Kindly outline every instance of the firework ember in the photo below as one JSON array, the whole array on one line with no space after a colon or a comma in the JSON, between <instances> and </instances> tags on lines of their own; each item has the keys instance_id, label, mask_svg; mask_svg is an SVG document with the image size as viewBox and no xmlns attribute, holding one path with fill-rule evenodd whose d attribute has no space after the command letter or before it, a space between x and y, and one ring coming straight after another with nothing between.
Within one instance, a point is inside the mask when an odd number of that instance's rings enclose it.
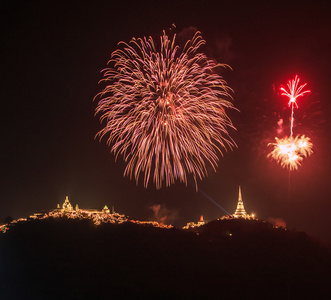
<instances>
[{"instance_id":1,"label":"firework ember","mask_svg":"<svg viewBox=\"0 0 331 300\"><path fill-rule=\"evenodd\" d=\"M98 95L100 99L95 114L101 114L100 120L106 122L105 126L98 134L100 138L107 137L107 141L116 158L122 155L127 164L124 174L135 178L138 185L139 176L143 173L144 187L152 179L158 189L164 182L167 187L177 179L186 183L189 173L195 179L201 179L207 175L207 163L215 170L218 163L218 154L227 149L231 149L236 145L228 133L228 128L233 126L224 109L233 108L230 95L231 91L222 77L216 73L216 68L225 66L208 59L199 49L205 42L198 31L181 49L176 43L175 36L171 39L164 32L160 39L159 46L152 37L146 38L132 39L129 44L121 42L119 48L112 53L109 68L105 69L103 82L107 84L103 91Z\"/></svg>"},{"instance_id":2,"label":"firework ember","mask_svg":"<svg viewBox=\"0 0 331 300\"><path fill-rule=\"evenodd\" d=\"M300 166L303 159L313 153L312 148L313 144L311 143L309 138L304 136L305 135L299 136L295 137L288 137L281 139L275 138L276 142L271 144L274 145L274 150L267 156L272 158L278 162L283 168L288 168L290 171L295 170Z\"/></svg>"}]
</instances>

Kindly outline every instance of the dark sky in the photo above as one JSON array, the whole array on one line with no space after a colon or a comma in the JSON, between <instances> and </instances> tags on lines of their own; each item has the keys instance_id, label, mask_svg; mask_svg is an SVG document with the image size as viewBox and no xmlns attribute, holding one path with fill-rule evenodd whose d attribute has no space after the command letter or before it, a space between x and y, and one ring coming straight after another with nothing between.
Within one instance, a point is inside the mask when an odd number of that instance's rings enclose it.
<instances>
[{"instance_id":1,"label":"dark sky","mask_svg":"<svg viewBox=\"0 0 331 300\"><path fill-rule=\"evenodd\" d=\"M225 213L190 185L179 184L156 191L152 185L146 189L123 177L124 165L120 159L117 164L105 143L94 139L95 134L102 128L94 112L97 103L92 99L104 87L97 82L102 78L101 72L120 40L128 42L133 36L157 35L175 23L177 32L193 27L200 31L207 42L203 50L209 57L230 65L234 71L225 71L223 76L234 90L234 104L241 112L229 111L237 131L229 131L239 148L221 157L217 172L210 172L208 177L199 183L199 188L230 213L234 212L238 195L238 186L241 185L245 207L248 212L255 212L260 219L279 218L289 226L330 242L331 206L329 189L330 181L330 113L329 80L331 44L331 27L328 7L308 1L288 2L276 1L250 2L224 1L134 1L31 1L11 1L2 3L1 22L1 100L2 106L1 129L1 166L0 221L10 214L13 218L24 217L36 211L53 209L68 196L74 206L77 202L81 208L100 208L114 205L116 211L139 219L154 218L151 206L159 204L168 221L177 226L183 226L189 221L197 221L202 213L207 221L220 217ZM290 111L284 98L279 95L279 88L297 74L312 92L299 100L299 109L295 110L295 133L308 135L314 143L314 154L304 161L299 170L291 173L290 182L288 172L266 158L269 143L275 140L278 119L284 118L284 130L289 135L288 120Z\"/></svg>"}]
</instances>

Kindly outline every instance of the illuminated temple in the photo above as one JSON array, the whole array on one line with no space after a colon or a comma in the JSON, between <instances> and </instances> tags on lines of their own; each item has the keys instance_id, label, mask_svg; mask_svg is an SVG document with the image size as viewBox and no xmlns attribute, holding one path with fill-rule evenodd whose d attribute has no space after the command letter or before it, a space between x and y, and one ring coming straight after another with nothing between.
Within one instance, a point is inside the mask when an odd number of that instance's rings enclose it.
<instances>
[{"instance_id":1,"label":"illuminated temple","mask_svg":"<svg viewBox=\"0 0 331 300\"><path fill-rule=\"evenodd\" d=\"M247 213L244 207L243 199L242 198L241 188L239 185L239 191L237 205L235 212L231 215L226 215L218 219L219 220L224 220L241 219L245 219L249 220L256 219L255 214L251 214L251 215ZM203 219L203 218L202 214L198 223L191 222L187 223L187 225L181 228L184 229L190 229L204 225L205 223Z\"/></svg>"},{"instance_id":2,"label":"illuminated temple","mask_svg":"<svg viewBox=\"0 0 331 300\"><path fill-rule=\"evenodd\" d=\"M192 228L199 227L205 224L205 222L203 218L203 215L200 216L200 221L197 223L192 222L188 222L186 226L182 227L182 229L188 229Z\"/></svg>"},{"instance_id":3,"label":"illuminated temple","mask_svg":"<svg viewBox=\"0 0 331 300\"><path fill-rule=\"evenodd\" d=\"M256 217L255 216L254 214L250 215L246 212L244 206L241 193L241 188L239 185L239 192L237 206L235 213L231 216L234 218L238 218L249 219Z\"/></svg>"},{"instance_id":4,"label":"illuminated temple","mask_svg":"<svg viewBox=\"0 0 331 300\"><path fill-rule=\"evenodd\" d=\"M57 208L50 211L46 211L38 213L35 213L27 218L20 218L7 224L0 225L0 232L5 233L9 228L17 223L24 222L37 219L58 218L76 219L81 220L87 219L91 220L96 226L104 223L119 224L126 222L129 222L141 225L165 228L173 228L173 225L168 225L154 221L143 221L130 219L129 217L114 212L113 206L111 212L106 204L102 210L92 209L80 209L77 203L74 209L67 195L62 205L57 204ZM245 210L242 198L241 189L239 185L239 192L237 206L234 214L224 216L217 220L240 219L255 219L255 214L249 215ZM197 223L190 222L182 229L189 229L205 225L205 222L202 215Z\"/></svg>"},{"instance_id":5,"label":"illuminated temple","mask_svg":"<svg viewBox=\"0 0 331 300\"><path fill-rule=\"evenodd\" d=\"M57 203L57 208L51 211L42 213L36 213L30 216L29 219L35 219L56 218L60 218L65 217L69 219L88 219L92 220L95 225L99 225L102 223L107 223L120 224L128 221L128 218L124 215L119 214L114 212L114 207L111 213L109 209L106 204L102 210L92 209L80 209L77 203L75 209L70 202L67 195L64 202L63 201L62 207Z\"/></svg>"},{"instance_id":6,"label":"illuminated temple","mask_svg":"<svg viewBox=\"0 0 331 300\"><path fill-rule=\"evenodd\" d=\"M80 209L77 203L75 209L70 202L67 195L61 207L58 203L57 208L50 211L35 213L27 218L21 218L13 221L9 224L0 225L0 229L2 232L6 232L10 226L20 222L26 222L30 220L34 220L39 219L39 220L51 218L61 218L82 220L86 219L91 220L96 225L100 225L104 223L116 224L120 224L125 222L129 222L141 225L157 227L164 228L172 228L172 225L168 225L154 221L145 221L133 220L126 216L118 213L114 212L114 206L111 212L106 204L102 210L92 209Z\"/></svg>"},{"instance_id":7,"label":"illuminated temple","mask_svg":"<svg viewBox=\"0 0 331 300\"><path fill-rule=\"evenodd\" d=\"M83 210L80 210L78 204L76 204L75 209L73 207L69 200L68 196L67 195L63 204L62 205L62 209L58 203L56 210L55 208L53 211L54 212L59 212L64 214L69 213L76 211L77 212L81 211ZM83 211L88 211L88 212L92 213L101 214L110 214L110 211L106 204L102 210L84 209ZM112 209L112 214L114 214L114 206Z\"/></svg>"}]
</instances>

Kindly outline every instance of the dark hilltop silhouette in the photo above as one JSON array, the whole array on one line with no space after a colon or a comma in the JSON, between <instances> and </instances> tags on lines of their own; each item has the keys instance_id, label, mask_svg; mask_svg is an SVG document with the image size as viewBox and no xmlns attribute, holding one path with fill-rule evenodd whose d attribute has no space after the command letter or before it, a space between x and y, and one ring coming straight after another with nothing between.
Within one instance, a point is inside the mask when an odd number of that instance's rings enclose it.
<instances>
[{"instance_id":1,"label":"dark hilltop silhouette","mask_svg":"<svg viewBox=\"0 0 331 300\"><path fill-rule=\"evenodd\" d=\"M121 224L102 224L96 227L91 220L72 220L65 218L49 218L18 223L5 233L0 235L1 267L0 299L195 299L330 299L331 251L329 247L313 240L305 234L276 227L264 221L239 219L217 220L189 230L156 228L150 225L139 225L128 222Z\"/></svg>"}]
</instances>

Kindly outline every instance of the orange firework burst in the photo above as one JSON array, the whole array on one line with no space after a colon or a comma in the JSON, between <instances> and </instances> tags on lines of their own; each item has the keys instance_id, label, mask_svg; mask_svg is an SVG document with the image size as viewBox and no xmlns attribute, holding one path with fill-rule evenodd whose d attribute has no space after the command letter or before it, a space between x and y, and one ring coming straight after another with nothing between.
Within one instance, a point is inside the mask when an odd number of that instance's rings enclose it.
<instances>
[{"instance_id":1,"label":"orange firework burst","mask_svg":"<svg viewBox=\"0 0 331 300\"><path fill-rule=\"evenodd\" d=\"M267 156L270 157L277 161L283 168L288 168L290 171L295 170L300 166L303 159L313 153L312 148L313 144L310 142L310 138L303 136L305 135L299 136L299 135L294 138L292 136L281 139L275 138L276 143L271 143L274 147L273 151Z\"/></svg>"},{"instance_id":2,"label":"orange firework burst","mask_svg":"<svg viewBox=\"0 0 331 300\"><path fill-rule=\"evenodd\" d=\"M221 65L209 59L199 49L205 42L198 31L192 39L188 41L183 48L176 44L175 36L171 39L164 33L160 38L160 42L154 41L152 37L146 38L132 39L129 44L121 42L120 47L111 54L110 67L104 70L104 81L107 85L99 95L100 100L96 109L96 113L101 115L100 119L106 123L104 128L99 133L100 138L106 137L116 158L122 155L126 163L126 168L124 174L135 178L137 184L141 174L146 188L151 178L158 189L164 184L168 186L178 179L186 184L189 173L195 179L200 179L207 175L207 163L215 170L218 162L218 154L222 154L223 150L231 149L235 144L228 134L228 128L234 128L231 121L226 113L226 109L234 107L231 101L231 89L216 70Z\"/></svg>"}]
</instances>

